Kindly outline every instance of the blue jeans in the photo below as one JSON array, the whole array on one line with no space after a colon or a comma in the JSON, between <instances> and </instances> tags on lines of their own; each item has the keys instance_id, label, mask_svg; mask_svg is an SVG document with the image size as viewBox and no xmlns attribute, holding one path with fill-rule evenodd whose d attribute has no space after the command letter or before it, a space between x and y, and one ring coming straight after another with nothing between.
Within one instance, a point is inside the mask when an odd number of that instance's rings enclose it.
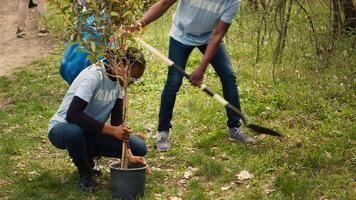
<instances>
[{"instance_id":1,"label":"blue jeans","mask_svg":"<svg viewBox=\"0 0 356 200\"><path fill-rule=\"evenodd\" d=\"M81 162L87 162L91 159L96 156L113 157L120 158L122 150L122 141L117 139L112 136L104 135L100 133L88 133L84 131L81 127L72 123L62 122L59 123L51 129L48 136L51 143L56 147L60 149L66 149L73 161L76 165ZM139 137L135 136L130 136L129 140L129 144L132 152L134 156L144 156L147 152L147 147L145 143Z\"/></svg>"},{"instance_id":2,"label":"blue jeans","mask_svg":"<svg viewBox=\"0 0 356 200\"><path fill-rule=\"evenodd\" d=\"M237 85L236 81L236 77L234 74L228 53L223 43L221 43L218 48L216 54L211 61L211 64L219 77L222 84L223 94L224 98L240 110L240 103ZM182 82L183 75L172 67L169 67L168 73L168 77L163 91L161 97L161 101L159 115L159 120L158 131L167 131L172 127L171 122L173 110L176 98L176 93L178 92ZM188 58L193 49L197 47L200 51L204 54L207 45L195 46L188 46L181 43L170 37L169 52L169 58L176 64L182 68L185 69ZM226 109L228 119L227 124L228 127L240 127L240 117L230 109Z\"/></svg>"}]
</instances>

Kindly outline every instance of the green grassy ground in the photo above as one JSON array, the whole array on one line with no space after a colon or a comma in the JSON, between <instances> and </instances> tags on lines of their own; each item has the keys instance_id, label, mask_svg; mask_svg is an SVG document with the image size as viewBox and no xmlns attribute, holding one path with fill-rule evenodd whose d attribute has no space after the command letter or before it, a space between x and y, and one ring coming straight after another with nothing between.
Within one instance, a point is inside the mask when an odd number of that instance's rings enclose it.
<instances>
[{"instance_id":1,"label":"green grassy ground","mask_svg":"<svg viewBox=\"0 0 356 200\"><path fill-rule=\"evenodd\" d=\"M356 156L355 139L355 57L354 50L344 48L349 46L350 39L341 40L333 57L327 64L312 58L304 58L297 59L287 52L285 56L287 62L279 68L275 84L271 77L269 60L262 61L254 70L253 65L253 50L249 45L254 41L248 40L248 32L242 32L242 35L228 45L230 50L238 80L243 110L254 122L277 129L287 137L283 141L270 137L256 137L257 144L250 146L227 142L226 118L224 109L197 89L191 87L185 80L179 92L175 108L172 135L173 149L166 153L159 153L153 150L155 128L157 124L157 119L161 92L166 78L167 68L147 52L148 66L142 81L130 89L129 124L133 130L147 135L149 148L148 163L153 169L153 175L147 177L146 184L145 199L167 199L175 197L186 199L354 199L356 195L355 172ZM0 199L111 199L110 177L107 158L100 162L104 171L104 176L97 180L98 185L93 193L81 193L76 186L77 174L66 152L53 148L47 138L47 122L57 109L68 86L59 76L58 69L63 47L54 49L53 54L16 71L11 77L0 77L0 91L1 101L7 104L0 112ZM165 53L168 45L169 17L156 22L142 37ZM205 82L208 86L221 93L221 86L213 70L209 69L206 74ZM199 63L200 53L194 52L189 62L187 70L192 71ZM236 176L241 170L246 170L255 176L251 180L239 181ZM193 174L186 179L182 177L190 171Z\"/></svg>"}]
</instances>

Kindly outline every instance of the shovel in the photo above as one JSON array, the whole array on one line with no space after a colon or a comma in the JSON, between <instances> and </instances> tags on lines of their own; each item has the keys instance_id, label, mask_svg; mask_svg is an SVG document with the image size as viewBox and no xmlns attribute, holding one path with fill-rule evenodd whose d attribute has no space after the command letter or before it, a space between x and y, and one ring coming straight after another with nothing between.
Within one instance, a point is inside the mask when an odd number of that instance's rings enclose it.
<instances>
[{"instance_id":1,"label":"shovel","mask_svg":"<svg viewBox=\"0 0 356 200\"><path fill-rule=\"evenodd\" d=\"M200 84L200 89L225 107L229 108L238 115L239 115L242 120L244 126L260 134L265 134L273 136L282 137L282 135L278 132L269 128L263 127L255 124L249 123L247 117L243 115L241 111L226 100L222 97L214 92L204 84ZM149 51L164 62L178 71L183 74L185 78L189 79L190 75L185 72L181 67L177 65L171 60L156 49L150 45L140 38L138 37L133 38Z\"/></svg>"}]
</instances>

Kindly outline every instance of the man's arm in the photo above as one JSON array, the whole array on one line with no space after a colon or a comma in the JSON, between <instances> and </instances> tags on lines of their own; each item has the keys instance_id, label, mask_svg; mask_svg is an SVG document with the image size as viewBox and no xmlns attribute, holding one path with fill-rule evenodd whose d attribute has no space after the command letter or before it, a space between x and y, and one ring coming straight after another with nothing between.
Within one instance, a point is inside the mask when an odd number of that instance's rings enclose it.
<instances>
[{"instance_id":1,"label":"man's arm","mask_svg":"<svg viewBox=\"0 0 356 200\"><path fill-rule=\"evenodd\" d=\"M111 125L113 126L117 126L121 125L123 121L122 122L123 116L123 100L118 98L116 101L116 102L111 112Z\"/></svg>"},{"instance_id":2,"label":"man's arm","mask_svg":"<svg viewBox=\"0 0 356 200\"><path fill-rule=\"evenodd\" d=\"M230 24L223 22L225 21L219 20L216 26L212 37L209 41L203 57L200 63L198 68L191 73L190 81L193 85L198 86L200 86L203 80L203 77L208 65L216 53L219 45L223 38L227 32L230 26Z\"/></svg>"},{"instance_id":3,"label":"man's arm","mask_svg":"<svg viewBox=\"0 0 356 200\"><path fill-rule=\"evenodd\" d=\"M69 107L67 112L66 119L68 122L77 124L78 125L82 128L87 130L88 132L95 133L100 133L103 128L104 124L98 121L84 113L84 111L88 104L89 103L77 96L74 96L72 101Z\"/></svg>"},{"instance_id":4,"label":"man's arm","mask_svg":"<svg viewBox=\"0 0 356 200\"><path fill-rule=\"evenodd\" d=\"M66 119L69 123L74 123L87 130L90 132L93 132L100 133L113 136L125 142L128 142L129 135L130 131L129 129L123 126L113 126L103 123L102 123L87 115L84 111L88 104L89 103L77 96L74 96L74 97L68 109Z\"/></svg>"},{"instance_id":5,"label":"man's arm","mask_svg":"<svg viewBox=\"0 0 356 200\"><path fill-rule=\"evenodd\" d=\"M159 1L149 8L149 9L145 14L141 20L140 20L142 27L151 23L161 17L177 0L161 0Z\"/></svg>"}]
</instances>

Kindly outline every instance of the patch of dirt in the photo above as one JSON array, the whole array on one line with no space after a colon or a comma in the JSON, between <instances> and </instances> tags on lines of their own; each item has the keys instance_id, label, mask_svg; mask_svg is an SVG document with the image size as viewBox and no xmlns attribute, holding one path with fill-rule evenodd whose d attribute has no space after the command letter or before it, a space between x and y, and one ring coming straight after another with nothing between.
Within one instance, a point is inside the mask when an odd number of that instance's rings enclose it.
<instances>
[{"instance_id":1,"label":"patch of dirt","mask_svg":"<svg viewBox=\"0 0 356 200\"><path fill-rule=\"evenodd\" d=\"M16 37L17 23L18 1L12 0L2 0L0 10L0 61L1 65L0 70L0 76L8 75L17 67L21 66L26 65L36 60L49 54L52 45L50 37L38 37L37 11L34 9L29 10L27 20L26 36L20 39Z\"/></svg>"},{"instance_id":2,"label":"patch of dirt","mask_svg":"<svg viewBox=\"0 0 356 200\"><path fill-rule=\"evenodd\" d=\"M4 96L0 94L0 109L4 109L10 106L11 105L10 100L11 99L6 99L2 97Z\"/></svg>"},{"instance_id":3,"label":"patch of dirt","mask_svg":"<svg viewBox=\"0 0 356 200\"><path fill-rule=\"evenodd\" d=\"M9 180L0 178L0 186L5 185L10 183L10 181Z\"/></svg>"}]
</instances>

